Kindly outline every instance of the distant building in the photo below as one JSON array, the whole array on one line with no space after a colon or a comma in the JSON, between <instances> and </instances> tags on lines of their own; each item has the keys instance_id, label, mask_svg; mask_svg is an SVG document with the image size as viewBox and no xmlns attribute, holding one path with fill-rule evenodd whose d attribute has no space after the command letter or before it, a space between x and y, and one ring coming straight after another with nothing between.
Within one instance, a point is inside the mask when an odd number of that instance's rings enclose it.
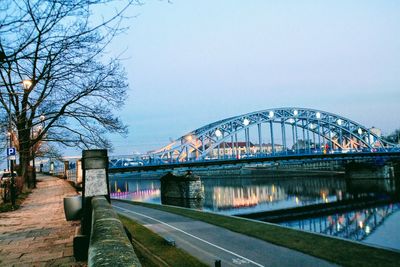
<instances>
[{"instance_id":1,"label":"distant building","mask_svg":"<svg viewBox=\"0 0 400 267\"><path fill-rule=\"evenodd\" d=\"M381 137L382 134L381 129L377 128L373 126L373 127L369 129L370 133L371 133L370 138L371 142L374 147L379 147L380 145L379 141L373 136L371 135L374 134L378 137Z\"/></svg>"},{"instance_id":2,"label":"distant building","mask_svg":"<svg viewBox=\"0 0 400 267\"><path fill-rule=\"evenodd\" d=\"M250 142L249 143L248 151L246 151L246 142L222 142L220 145L212 150L211 157L215 158L219 156L220 157L226 156L231 157L235 156L240 157L248 154L253 155L260 153L263 154L267 154L272 153L272 143L266 143L268 144L263 143L261 146L261 152L259 145L254 143ZM283 150L283 146L279 144L274 144L274 148L275 152L279 152Z\"/></svg>"},{"instance_id":3,"label":"distant building","mask_svg":"<svg viewBox=\"0 0 400 267\"><path fill-rule=\"evenodd\" d=\"M247 154L246 147L246 142L232 142L234 143L228 142L222 142L220 145L212 150L212 157L218 157L228 156L230 157L235 156L239 156L239 157ZM255 154L256 152L256 146L251 142L249 142L249 154Z\"/></svg>"},{"instance_id":4,"label":"distant building","mask_svg":"<svg viewBox=\"0 0 400 267\"><path fill-rule=\"evenodd\" d=\"M376 129L373 125L373 127L369 129L370 132L378 136L379 137L381 137L382 133L381 134L381 129L377 128Z\"/></svg>"},{"instance_id":5,"label":"distant building","mask_svg":"<svg viewBox=\"0 0 400 267\"><path fill-rule=\"evenodd\" d=\"M265 144L263 143L261 147L261 153L272 153L272 144L270 143ZM275 152L279 152L283 151L283 145L279 144L274 144L274 150ZM256 148L259 150L259 147Z\"/></svg>"}]
</instances>

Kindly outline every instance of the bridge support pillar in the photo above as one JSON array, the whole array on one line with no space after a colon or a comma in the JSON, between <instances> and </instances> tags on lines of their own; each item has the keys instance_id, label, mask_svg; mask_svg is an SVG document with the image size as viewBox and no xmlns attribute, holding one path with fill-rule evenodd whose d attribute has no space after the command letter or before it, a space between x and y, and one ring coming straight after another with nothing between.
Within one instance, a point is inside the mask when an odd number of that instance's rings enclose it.
<instances>
[{"instance_id":1,"label":"bridge support pillar","mask_svg":"<svg viewBox=\"0 0 400 267\"><path fill-rule=\"evenodd\" d=\"M163 204L177 205L181 205L187 207L195 207L201 204L204 198L204 189L203 184L199 176L197 176L188 171L185 175L179 176L169 173L161 178L161 199Z\"/></svg>"}]
</instances>

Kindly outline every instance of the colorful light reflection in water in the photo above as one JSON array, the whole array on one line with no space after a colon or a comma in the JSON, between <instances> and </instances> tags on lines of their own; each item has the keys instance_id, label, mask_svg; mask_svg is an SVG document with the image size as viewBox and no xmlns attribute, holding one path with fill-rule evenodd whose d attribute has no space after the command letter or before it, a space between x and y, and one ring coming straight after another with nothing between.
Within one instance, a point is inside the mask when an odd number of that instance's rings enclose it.
<instances>
[{"instance_id":1,"label":"colorful light reflection in water","mask_svg":"<svg viewBox=\"0 0 400 267\"><path fill-rule=\"evenodd\" d=\"M176 205L230 215L259 212L304 206L320 203L328 203L360 196L370 196L377 193L381 195L393 194L396 189L393 181L384 179L359 181L349 181L340 177L324 177L300 178L292 177L288 178L282 177L277 179L265 178L220 177L203 179L205 199L201 201L181 201L173 200L165 204ZM400 249L400 243L393 233L399 226L400 219L399 204L392 205L316 218L282 224L290 227L355 240L377 244L393 248ZM154 179L141 179L125 175L117 177L110 177L110 185L113 198L125 199L142 202L161 204L160 180ZM391 230L377 234L378 230L385 228L386 221L392 221L397 215L398 218ZM395 238L391 245L378 236L384 236L386 240Z\"/></svg>"},{"instance_id":2,"label":"colorful light reflection in water","mask_svg":"<svg viewBox=\"0 0 400 267\"><path fill-rule=\"evenodd\" d=\"M400 203L393 204L353 211L343 213L339 213L332 215L293 221L281 223L281 225L297 229L348 239L356 241L362 241L392 248L400 250L400 235L398 229L400 214ZM395 241L387 242L388 238ZM386 231L381 231L386 227Z\"/></svg>"},{"instance_id":3,"label":"colorful light reflection in water","mask_svg":"<svg viewBox=\"0 0 400 267\"><path fill-rule=\"evenodd\" d=\"M272 210L335 201L343 197L343 190L346 186L344 181L338 181L334 179L318 179L314 178L306 179L299 179L295 178L275 180L267 179L220 179L211 178L207 179L203 179L205 198L200 207L197 202L193 207L205 210L232 215L240 213L248 213L268 210ZM134 179L127 177L122 177L118 179L111 178L110 188L111 186L112 197L161 204L160 189L160 184L159 180Z\"/></svg>"}]
</instances>

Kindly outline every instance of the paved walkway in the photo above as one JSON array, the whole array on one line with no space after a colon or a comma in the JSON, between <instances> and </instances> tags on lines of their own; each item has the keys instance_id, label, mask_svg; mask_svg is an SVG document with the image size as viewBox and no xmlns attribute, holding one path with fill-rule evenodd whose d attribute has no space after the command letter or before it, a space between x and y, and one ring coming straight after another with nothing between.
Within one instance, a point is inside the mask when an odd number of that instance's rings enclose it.
<instances>
[{"instance_id":1,"label":"paved walkway","mask_svg":"<svg viewBox=\"0 0 400 267\"><path fill-rule=\"evenodd\" d=\"M75 190L67 181L57 178L38 174L38 181L37 186L17 211L0 213L0 266L86 266L86 264L81 262L76 262L73 256L73 238L78 222L66 222L63 207L63 197L77 194Z\"/></svg>"}]
</instances>

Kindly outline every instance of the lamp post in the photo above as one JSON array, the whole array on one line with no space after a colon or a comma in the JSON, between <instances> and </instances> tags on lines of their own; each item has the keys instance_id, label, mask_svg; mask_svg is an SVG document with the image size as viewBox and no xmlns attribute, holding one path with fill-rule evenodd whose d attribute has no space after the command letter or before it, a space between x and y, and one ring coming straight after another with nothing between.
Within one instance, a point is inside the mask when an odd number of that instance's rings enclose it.
<instances>
[{"instance_id":1,"label":"lamp post","mask_svg":"<svg viewBox=\"0 0 400 267\"><path fill-rule=\"evenodd\" d=\"M33 178L33 187L36 188L36 174L35 157L35 149L33 145L32 148L32 160L33 174L32 172ZM46 116L42 115L39 118L41 123L37 131L36 137L37 136L38 136L44 127L44 123L45 117ZM32 126L32 140L34 137L34 131Z\"/></svg>"},{"instance_id":2,"label":"lamp post","mask_svg":"<svg viewBox=\"0 0 400 267\"><path fill-rule=\"evenodd\" d=\"M12 207L14 208L16 203L15 185L14 170L13 161L12 156L9 156L9 169L11 177L10 180L10 195ZM11 104L11 94L9 94L9 120L8 131L7 135L9 136L9 148L12 148L12 131Z\"/></svg>"},{"instance_id":3,"label":"lamp post","mask_svg":"<svg viewBox=\"0 0 400 267\"><path fill-rule=\"evenodd\" d=\"M31 146L32 162L32 176L33 184L33 188L36 188L36 176L35 159L35 150L33 145ZM32 139L34 138L34 134L33 127L31 129L31 133Z\"/></svg>"},{"instance_id":4,"label":"lamp post","mask_svg":"<svg viewBox=\"0 0 400 267\"><path fill-rule=\"evenodd\" d=\"M11 203L13 208L15 207L16 201L16 190L15 186L14 167L14 163L15 155L11 156L10 154L9 159L9 169L11 177L10 182L10 187ZM9 92L9 123L8 128L9 144L9 148L13 148L12 139L12 126L11 107L11 99L12 95L18 95L18 93L14 92ZM30 90L32 83L30 80L25 80L22 82L24 90Z\"/></svg>"},{"instance_id":5,"label":"lamp post","mask_svg":"<svg viewBox=\"0 0 400 267\"><path fill-rule=\"evenodd\" d=\"M7 132L6 136L7 134L6 147L9 143L11 138L11 135L9 127L8 126ZM10 171L10 162L8 158L7 159L7 171Z\"/></svg>"},{"instance_id":6,"label":"lamp post","mask_svg":"<svg viewBox=\"0 0 400 267\"><path fill-rule=\"evenodd\" d=\"M31 91L32 87L32 81L28 79L26 79L22 81L22 86L25 93L29 93ZM30 151L33 158L33 169L34 167L34 155L32 143L33 135L33 125L31 125L30 133L31 135L30 139L31 139L29 143L31 147L31 149ZM32 170L32 178L33 186L35 189L36 185L36 175L35 170ZM26 113L27 110L27 102L25 102L23 108ZM30 188L31 183L31 179L28 178L28 185Z\"/></svg>"}]
</instances>

